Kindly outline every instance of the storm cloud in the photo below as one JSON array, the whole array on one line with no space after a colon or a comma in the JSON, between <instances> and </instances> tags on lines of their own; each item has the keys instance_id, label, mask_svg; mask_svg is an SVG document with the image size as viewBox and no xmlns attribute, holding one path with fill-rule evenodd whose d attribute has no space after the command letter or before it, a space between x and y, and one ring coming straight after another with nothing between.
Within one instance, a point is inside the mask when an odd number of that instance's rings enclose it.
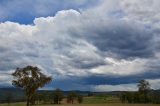
<instances>
[{"instance_id":1,"label":"storm cloud","mask_svg":"<svg viewBox=\"0 0 160 106\"><path fill-rule=\"evenodd\" d=\"M125 0L112 2L111 0L100 0L98 4L91 7L83 8L79 10L73 9L59 11L53 16L35 18L32 24L28 24L26 25L15 22L5 21L0 24L0 72L4 72L9 73L14 71L18 67L23 67L27 65L35 65L41 68L43 72L53 76L55 80L51 84L47 85L48 88L53 86L55 87L59 87L65 90L77 89L84 90L95 90L100 91L107 87L112 88L117 85L121 90L125 90L125 87L121 87L121 84L132 87L134 89L128 88L131 90L135 89L135 84L142 79L147 79L152 81L160 79L159 74L160 60L159 47L160 37L157 22L156 24L151 20L156 20L151 18L143 19L150 13L157 15L157 11L153 12L149 12L146 14L139 14L139 11L132 8L132 4L138 6L143 3L133 0L136 2L130 2ZM0 81L5 85L12 80L7 76L1 75ZM158 86L155 86L158 82L153 84L155 89L158 89ZM118 7L113 8L114 4ZM135 15L134 19L131 15ZM106 6L110 4L110 7ZM131 6L127 7L127 4ZM155 9L151 6L151 8Z\"/></svg>"}]
</instances>

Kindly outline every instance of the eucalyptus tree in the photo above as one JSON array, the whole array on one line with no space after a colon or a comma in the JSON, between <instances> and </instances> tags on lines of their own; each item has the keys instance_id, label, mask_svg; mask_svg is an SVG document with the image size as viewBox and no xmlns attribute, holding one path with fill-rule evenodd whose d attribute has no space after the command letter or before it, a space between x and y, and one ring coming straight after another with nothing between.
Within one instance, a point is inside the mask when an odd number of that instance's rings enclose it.
<instances>
[{"instance_id":1,"label":"eucalyptus tree","mask_svg":"<svg viewBox=\"0 0 160 106\"><path fill-rule=\"evenodd\" d=\"M18 87L24 89L26 97L27 97L27 104L25 105L29 106L30 104L30 100L35 92L36 92L37 89L42 87L46 84L50 82L52 79L53 78L42 73L40 69L39 68L35 66L36 67L32 66L27 66L23 68L18 68L15 70L16 71L12 73L12 75L14 78L12 81L12 85L15 85L13 86Z\"/></svg>"},{"instance_id":2,"label":"eucalyptus tree","mask_svg":"<svg viewBox=\"0 0 160 106\"><path fill-rule=\"evenodd\" d=\"M150 86L149 82L145 80L141 80L140 82L139 80L138 86L139 92L142 100L140 101L144 103L150 102L149 101L148 94L150 90Z\"/></svg>"}]
</instances>

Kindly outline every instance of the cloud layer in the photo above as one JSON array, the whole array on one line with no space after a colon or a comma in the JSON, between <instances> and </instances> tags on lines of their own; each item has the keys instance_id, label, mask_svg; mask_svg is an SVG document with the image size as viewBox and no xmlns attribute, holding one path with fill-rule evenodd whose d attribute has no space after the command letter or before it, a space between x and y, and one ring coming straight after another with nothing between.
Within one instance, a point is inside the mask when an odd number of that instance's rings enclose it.
<instances>
[{"instance_id":1,"label":"cloud layer","mask_svg":"<svg viewBox=\"0 0 160 106\"><path fill-rule=\"evenodd\" d=\"M160 60L159 45L160 39L158 27L159 18L152 18L158 17L159 12L155 6L159 2L148 0L139 1L137 0L130 1L124 0L120 1L116 0L114 2L110 0L100 0L98 4L91 7L79 9L79 11L72 9L59 11L53 16L35 18L32 24L25 25L14 22L7 21L0 24L0 72L10 73L18 67L23 67L27 65L36 65L42 69L47 74L51 75L56 79L48 87L54 86L55 87L60 87L65 90L74 89L89 90L104 91L113 89L114 86L115 90L135 90L137 82L142 79L148 79L153 85L156 90L160 86L155 86L160 83L155 81L160 79L159 74L160 76L159 66ZM7 79L5 75L1 74L0 81L7 84L11 79ZM78 3L78 5L87 5L85 0L82 2L74 0L74 3ZM152 5L148 8L148 3ZM112 8L116 5L116 8ZM151 14L153 17L149 17ZM44 4L43 6L47 8Z\"/></svg>"}]
</instances>

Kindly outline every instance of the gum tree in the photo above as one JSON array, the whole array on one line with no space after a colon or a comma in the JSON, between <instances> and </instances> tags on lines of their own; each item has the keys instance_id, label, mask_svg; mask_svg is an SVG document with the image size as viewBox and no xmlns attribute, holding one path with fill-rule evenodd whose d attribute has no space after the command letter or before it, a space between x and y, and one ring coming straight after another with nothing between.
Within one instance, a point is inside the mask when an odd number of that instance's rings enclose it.
<instances>
[{"instance_id":1,"label":"gum tree","mask_svg":"<svg viewBox=\"0 0 160 106\"><path fill-rule=\"evenodd\" d=\"M42 87L46 84L50 82L52 79L51 77L46 75L42 73L40 69L37 67L31 66L27 66L23 68L17 68L13 74L12 72L12 75L14 78L13 82L12 80L12 85L16 87L18 87L24 89L26 97L27 97L27 106L31 105L30 104L30 100L33 95L36 91L37 89Z\"/></svg>"},{"instance_id":2,"label":"gum tree","mask_svg":"<svg viewBox=\"0 0 160 106\"><path fill-rule=\"evenodd\" d=\"M150 90L150 86L149 82L145 80L140 80L142 81L139 81L138 87L140 95L142 96L142 101L140 101L146 103L149 102L148 94Z\"/></svg>"}]
</instances>

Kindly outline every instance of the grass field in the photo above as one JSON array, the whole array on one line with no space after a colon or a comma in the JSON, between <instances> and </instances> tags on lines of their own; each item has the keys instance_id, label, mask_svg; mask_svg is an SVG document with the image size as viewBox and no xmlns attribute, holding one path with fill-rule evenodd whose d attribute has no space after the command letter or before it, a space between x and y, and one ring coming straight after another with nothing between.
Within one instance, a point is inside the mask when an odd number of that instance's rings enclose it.
<instances>
[{"instance_id":1,"label":"grass field","mask_svg":"<svg viewBox=\"0 0 160 106\"><path fill-rule=\"evenodd\" d=\"M101 104L63 104L57 105L51 104L53 105L34 105L37 106L159 106L159 104L129 104L115 103L103 103ZM25 106L25 103L13 103L9 105L7 104L0 104L0 106Z\"/></svg>"},{"instance_id":2,"label":"grass field","mask_svg":"<svg viewBox=\"0 0 160 106\"><path fill-rule=\"evenodd\" d=\"M99 103L97 104L106 103L120 103L120 102L119 98L113 97L97 97L99 96L95 97L94 96L92 97L85 97L85 99L83 101L84 104L96 104Z\"/></svg>"},{"instance_id":3,"label":"grass field","mask_svg":"<svg viewBox=\"0 0 160 106\"><path fill-rule=\"evenodd\" d=\"M42 105L44 104L38 105L33 105L36 106L160 106L160 104L122 104L120 100L119 99L119 98L111 96L106 96L108 97L104 96L94 96L90 97L86 97L83 99L83 103L81 104L76 103L76 102L73 104L68 104L66 103L66 99L62 99L64 100L60 102L63 104L58 105L54 104ZM9 104L0 104L0 106L26 106L26 103L24 102L20 102L22 103L12 103L8 105Z\"/></svg>"}]
</instances>

